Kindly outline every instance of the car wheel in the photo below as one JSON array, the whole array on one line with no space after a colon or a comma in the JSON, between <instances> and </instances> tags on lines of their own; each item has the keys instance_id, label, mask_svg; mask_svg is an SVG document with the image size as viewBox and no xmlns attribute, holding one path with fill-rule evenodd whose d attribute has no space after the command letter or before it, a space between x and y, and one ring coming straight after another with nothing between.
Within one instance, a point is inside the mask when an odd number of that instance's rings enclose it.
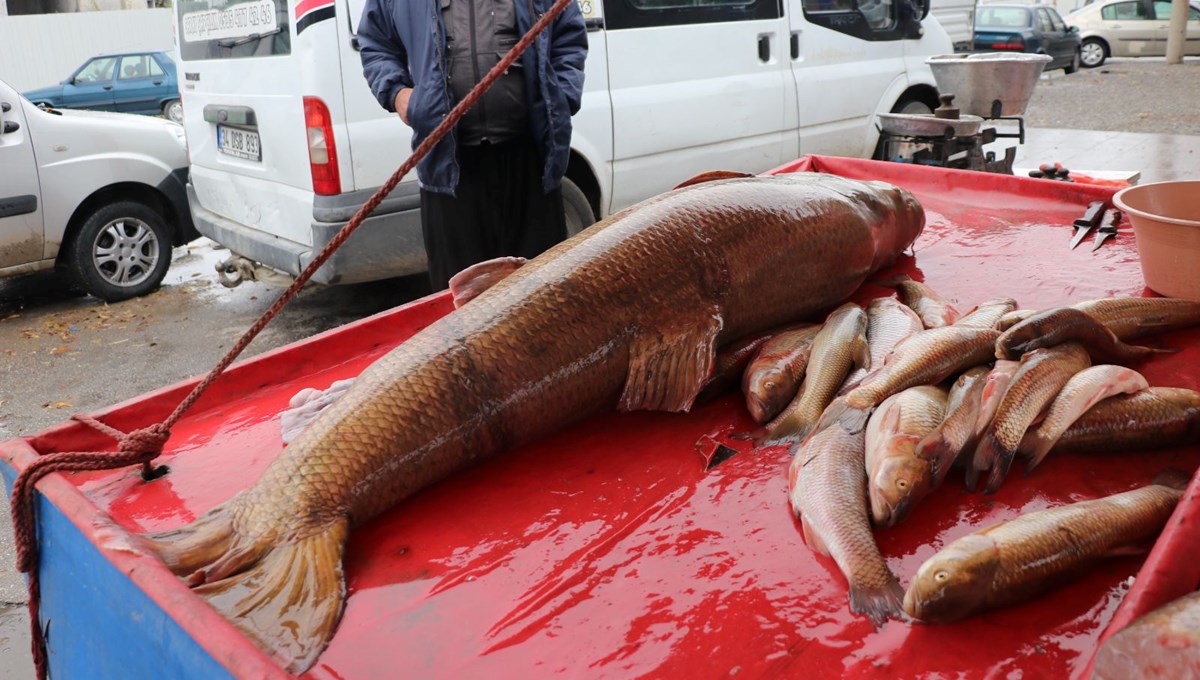
<instances>
[{"instance_id":1,"label":"car wheel","mask_svg":"<svg viewBox=\"0 0 1200 680\"><path fill-rule=\"evenodd\" d=\"M1101 66L1108 56L1107 48L1103 42L1094 38L1090 38L1082 42L1080 57L1081 65L1086 68L1093 68Z\"/></svg>"},{"instance_id":2,"label":"car wheel","mask_svg":"<svg viewBox=\"0 0 1200 680\"><path fill-rule=\"evenodd\" d=\"M596 221L592 208L586 196L580 188L569 179L564 177L562 181L562 192L568 237L573 236L592 224Z\"/></svg>"},{"instance_id":3,"label":"car wheel","mask_svg":"<svg viewBox=\"0 0 1200 680\"><path fill-rule=\"evenodd\" d=\"M180 100L172 100L163 105L163 116L169 120L178 123L183 123L183 107Z\"/></svg>"},{"instance_id":4,"label":"car wheel","mask_svg":"<svg viewBox=\"0 0 1200 680\"><path fill-rule=\"evenodd\" d=\"M76 283L90 294L106 301L118 301L146 294L158 287L165 276L171 260L171 234L163 217L145 204L127 200L102 205L87 217L68 250L67 267Z\"/></svg>"},{"instance_id":5,"label":"car wheel","mask_svg":"<svg viewBox=\"0 0 1200 680\"><path fill-rule=\"evenodd\" d=\"M1073 55L1071 61L1064 69L1066 74L1071 74L1075 73L1079 70L1081 63L1081 57L1080 50L1076 50Z\"/></svg>"}]
</instances>

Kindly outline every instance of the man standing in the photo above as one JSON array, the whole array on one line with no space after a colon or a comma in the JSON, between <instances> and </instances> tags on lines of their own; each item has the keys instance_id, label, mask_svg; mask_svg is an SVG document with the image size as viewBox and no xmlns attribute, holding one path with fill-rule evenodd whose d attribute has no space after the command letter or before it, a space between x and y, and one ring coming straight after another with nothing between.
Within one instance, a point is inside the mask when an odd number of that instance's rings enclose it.
<instances>
[{"instance_id":1,"label":"man standing","mask_svg":"<svg viewBox=\"0 0 1200 680\"><path fill-rule=\"evenodd\" d=\"M572 2L418 165L423 233L433 290L445 289L451 276L474 263L508 255L532 257L566 237L561 182L568 163L572 115L580 108L587 43L586 30L578 4ZM367 0L357 33L365 76L382 107L395 112L414 130L412 147L416 148L550 6L552 0Z\"/></svg>"}]
</instances>

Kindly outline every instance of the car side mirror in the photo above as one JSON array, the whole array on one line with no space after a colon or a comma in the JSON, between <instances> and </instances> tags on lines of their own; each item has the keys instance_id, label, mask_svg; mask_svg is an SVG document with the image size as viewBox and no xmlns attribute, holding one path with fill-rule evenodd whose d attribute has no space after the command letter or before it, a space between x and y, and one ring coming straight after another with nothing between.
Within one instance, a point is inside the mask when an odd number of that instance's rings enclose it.
<instances>
[{"instance_id":1,"label":"car side mirror","mask_svg":"<svg viewBox=\"0 0 1200 680\"><path fill-rule=\"evenodd\" d=\"M75 76L72 76L67 79L66 83L72 85L76 84L76 80Z\"/></svg>"},{"instance_id":2,"label":"car side mirror","mask_svg":"<svg viewBox=\"0 0 1200 680\"><path fill-rule=\"evenodd\" d=\"M1080 33L1079 32L1079 27L1073 25L1068 27L1068 32L1074 34Z\"/></svg>"},{"instance_id":3,"label":"car side mirror","mask_svg":"<svg viewBox=\"0 0 1200 680\"><path fill-rule=\"evenodd\" d=\"M929 15L931 4L931 0L910 0L914 14L918 22L923 20Z\"/></svg>"}]
</instances>

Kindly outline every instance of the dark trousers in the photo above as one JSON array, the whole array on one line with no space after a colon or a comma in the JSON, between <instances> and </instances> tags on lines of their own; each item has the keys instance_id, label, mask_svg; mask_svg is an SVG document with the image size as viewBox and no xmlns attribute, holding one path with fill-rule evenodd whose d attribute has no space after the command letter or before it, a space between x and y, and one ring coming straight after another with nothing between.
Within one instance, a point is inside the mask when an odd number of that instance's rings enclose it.
<instances>
[{"instance_id":1,"label":"dark trousers","mask_svg":"<svg viewBox=\"0 0 1200 680\"><path fill-rule=\"evenodd\" d=\"M445 289L453 275L473 264L503 256L534 257L566 237L566 228L561 186L546 194L542 189L543 162L533 140L524 137L493 144L458 147L460 179L454 196L421 190L422 227L433 291Z\"/></svg>"}]
</instances>

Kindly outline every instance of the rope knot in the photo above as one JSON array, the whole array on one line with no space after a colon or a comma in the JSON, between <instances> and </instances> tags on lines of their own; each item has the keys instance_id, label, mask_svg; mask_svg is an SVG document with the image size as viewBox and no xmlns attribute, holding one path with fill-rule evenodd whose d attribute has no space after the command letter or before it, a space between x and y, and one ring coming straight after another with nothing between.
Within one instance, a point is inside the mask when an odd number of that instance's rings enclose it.
<instances>
[{"instance_id":1,"label":"rope knot","mask_svg":"<svg viewBox=\"0 0 1200 680\"><path fill-rule=\"evenodd\" d=\"M148 462L160 455L170 435L169 431L161 423L129 432L120 438L118 444L118 451L131 459Z\"/></svg>"}]
</instances>

